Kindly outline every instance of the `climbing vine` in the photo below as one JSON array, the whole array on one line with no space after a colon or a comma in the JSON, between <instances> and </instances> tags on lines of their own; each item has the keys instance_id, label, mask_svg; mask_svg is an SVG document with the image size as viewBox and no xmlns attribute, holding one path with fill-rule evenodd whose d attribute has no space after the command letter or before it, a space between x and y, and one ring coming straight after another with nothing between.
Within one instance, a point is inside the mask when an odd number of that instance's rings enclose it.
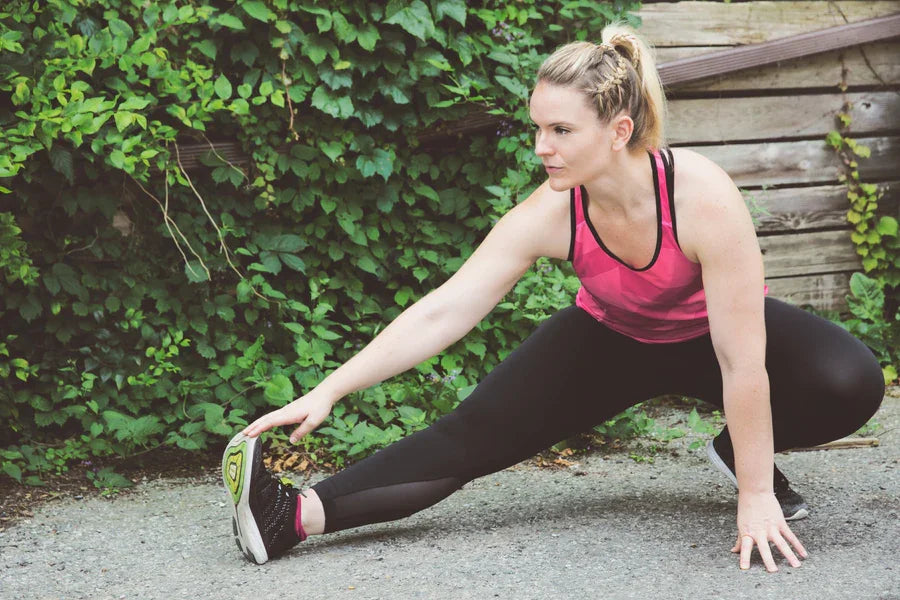
<instances>
[{"instance_id":1,"label":"climbing vine","mask_svg":"<svg viewBox=\"0 0 900 600\"><path fill-rule=\"evenodd\" d=\"M0 315L0 459L4 473L23 482L93 456L125 456L165 445L191 450L217 444L252 417L301 395L361 348L408 305L445 281L468 257L493 223L535 184L538 162L533 158L524 102L538 62L558 44L595 35L611 19L627 18L638 2L447 0L325 3L312 0L93 0L10 0L0 8ZM564 265L541 260L494 313L458 344L397 379L347 397L328 424L335 436L309 436L304 445L311 461L363 455L448 410L547 314L570 301L573 279ZM420 141L422 133L467 116L476 108L504 115L507 124L428 146ZM206 145L200 170L186 168L186 147ZM236 140L246 161L221 154L216 143Z\"/></svg>"},{"instance_id":2,"label":"climbing vine","mask_svg":"<svg viewBox=\"0 0 900 600\"><path fill-rule=\"evenodd\" d=\"M847 101L836 117L841 127L828 133L826 140L847 170L838 177L847 187L847 196L850 207L846 216L852 227L851 238L861 259L864 273L854 273L851 279L851 294L848 298L848 308L853 316L839 323L862 340L875 352L882 366L885 382L889 384L898 379L897 366L900 361L900 239L897 220L894 216L879 214L878 208L884 192L876 185L862 181L859 172L859 159L870 158L871 149L859 143L850 136L851 104Z\"/></svg>"}]
</instances>

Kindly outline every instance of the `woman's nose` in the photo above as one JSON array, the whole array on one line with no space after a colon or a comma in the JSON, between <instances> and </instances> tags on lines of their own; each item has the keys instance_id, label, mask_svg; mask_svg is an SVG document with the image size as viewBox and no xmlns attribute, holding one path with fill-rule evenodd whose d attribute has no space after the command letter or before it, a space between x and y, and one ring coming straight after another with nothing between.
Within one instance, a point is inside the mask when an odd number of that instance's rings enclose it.
<instances>
[{"instance_id":1,"label":"woman's nose","mask_svg":"<svg viewBox=\"0 0 900 600\"><path fill-rule=\"evenodd\" d=\"M536 155L541 157L551 155L553 154L553 151L549 144L542 140L542 136L538 133L535 140L535 151Z\"/></svg>"}]
</instances>

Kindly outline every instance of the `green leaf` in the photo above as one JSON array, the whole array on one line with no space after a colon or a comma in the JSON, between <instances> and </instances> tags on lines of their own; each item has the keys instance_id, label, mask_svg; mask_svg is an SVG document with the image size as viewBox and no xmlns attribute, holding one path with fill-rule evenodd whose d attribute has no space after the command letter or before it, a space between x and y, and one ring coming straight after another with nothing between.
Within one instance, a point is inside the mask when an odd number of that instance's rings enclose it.
<instances>
[{"instance_id":1,"label":"green leaf","mask_svg":"<svg viewBox=\"0 0 900 600\"><path fill-rule=\"evenodd\" d=\"M436 203L440 203L440 198L436 191L432 188L426 184L420 184L415 186L414 187L414 191L419 194L431 200Z\"/></svg>"},{"instance_id":2,"label":"green leaf","mask_svg":"<svg viewBox=\"0 0 900 600\"><path fill-rule=\"evenodd\" d=\"M270 245L264 246L267 250L278 252L295 253L309 246L301 237L295 234L280 234L271 239Z\"/></svg>"},{"instance_id":3,"label":"green leaf","mask_svg":"<svg viewBox=\"0 0 900 600\"><path fill-rule=\"evenodd\" d=\"M74 176L73 159L72 154L62 146L56 145L50 150L50 159L52 167L58 172L64 175L70 184L74 184Z\"/></svg>"},{"instance_id":4,"label":"green leaf","mask_svg":"<svg viewBox=\"0 0 900 600\"><path fill-rule=\"evenodd\" d=\"M128 488L134 486L133 482L120 474L116 473L110 465L101 469L96 473L89 472L89 477L97 488L105 489Z\"/></svg>"},{"instance_id":5,"label":"green leaf","mask_svg":"<svg viewBox=\"0 0 900 600\"><path fill-rule=\"evenodd\" d=\"M339 12L333 12L333 29L338 40L344 43L352 43L356 38L356 30L354 26L348 22L344 16Z\"/></svg>"},{"instance_id":6,"label":"green leaf","mask_svg":"<svg viewBox=\"0 0 900 600\"><path fill-rule=\"evenodd\" d=\"M351 99L347 96L336 98L332 96L324 86L319 86L313 93L311 99L312 106L336 118L345 119L353 115L354 108Z\"/></svg>"},{"instance_id":7,"label":"green leaf","mask_svg":"<svg viewBox=\"0 0 900 600\"><path fill-rule=\"evenodd\" d=\"M412 294L412 291L409 287L405 286L397 291L394 296L394 302L401 306L405 306L408 302Z\"/></svg>"},{"instance_id":8,"label":"green leaf","mask_svg":"<svg viewBox=\"0 0 900 600\"><path fill-rule=\"evenodd\" d=\"M479 342L466 342L465 346L468 351L472 352L480 358L483 359L485 358L486 352L487 347L483 344Z\"/></svg>"},{"instance_id":9,"label":"green leaf","mask_svg":"<svg viewBox=\"0 0 900 600\"><path fill-rule=\"evenodd\" d=\"M421 0L414 0L413 2L387 17L384 21L387 24L394 24L398 25L412 35L424 41L434 36L435 28L429 9ZM389 6L401 6L401 3L393 3Z\"/></svg>"},{"instance_id":10,"label":"green leaf","mask_svg":"<svg viewBox=\"0 0 900 600\"><path fill-rule=\"evenodd\" d=\"M81 298L87 299L87 290L83 287L75 270L63 263L57 263L50 269L56 279L65 291Z\"/></svg>"},{"instance_id":11,"label":"green leaf","mask_svg":"<svg viewBox=\"0 0 900 600\"><path fill-rule=\"evenodd\" d=\"M282 374L277 374L265 384L264 396L271 405L278 406L283 406L291 402L296 398L292 382L288 377Z\"/></svg>"},{"instance_id":12,"label":"green leaf","mask_svg":"<svg viewBox=\"0 0 900 600\"><path fill-rule=\"evenodd\" d=\"M333 162L344 153L345 145L339 141L324 141L319 143L319 146L325 155Z\"/></svg>"},{"instance_id":13,"label":"green leaf","mask_svg":"<svg viewBox=\"0 0 900 600\"><path fill-rule=\"evenodd\" d=\"M134 122L135 118L135 114L130 112L124 111L117 111L114 116L116 127L119 132L122 132L130 126Z\"/></svg>"},{"instance_id":14,"label":"green leaf","mask_svg":"<svg viewBox=\"0 0 900 600\"><path fill-rule=\"evenodd\" d=\"M878 322L882 319L885 296L877 281L861 273L857 272L851 276L850 285L852 296L847 296L848 306L853 314L859 318L873 322Z\"/></svg>"},{"instance_id":15,"label":"green leaf","mask_svg":"<svg viewBox=\"0 0 900 600\"><path fill-rule=\"evenodd\" d=\"M220 25L231 29L238 30L244 30L245 28L244 24L238 18L233 15L229 14L222 14L217 17L216 22Z\"/></svg>"},{"instance_id":16,"label":"green leaf","mask_svg":"<svg viewBox=\"0 0 900 600\"><path fill-rule=\"evenodd\" d=\"M321 7L301 5L297 7L306 12L316 15L316 23L319 32L325 32L330 30L332 26L332 12L326 9Z\"/></svg>"},{"instance_id":17,"label":"green leaf","mask_svg":"<svg viewBox=\"0 0 900 600\"><path fill-rule=\"evenodd\" d=\"M215 60L217 53L217 49L214 42L209 39L205 39L197 43L196 48L208 58L212 60Z\"/></svg>"},{"instance_id":18,"label":"green leaf","mask_svg":"<svg viewBox=\"0 0 900 600\"><path fill-rule=\"evenodd\" d=\"M392 175L395 156L393 150L388 151L379 148L374 151L372 159L373 161L376 173L382 176L386 182L391 174Z\"/></svg>"},{"instance_id":19,"label":"green leaf","mask_svg":"<svg viewBox=\"0 0 900 600\"><path fill-rule=\"evenodd\" d=\"M212 433L223 435L227 435L231 433L231 427L225 421L224 414L225 408L220 405L212 403L203 403L198 406L202 406L204 418L204 423L206 430Z\"/></svg>"},{"instance_id":20,"label":"green leaf","mask_svg":"<svg viewBox=\"0 0 900 600\"><path fill-rule=\"evenodd\" d=\"M876 229L881 235L885 236L896 237L898 234L898 222L894 217L886 216L882 216L876 225Z\"/></svg>"},{"instance_id":21,"label":"green leaf","mask_svg":"<svg viewBox=\"0 0 900 600\"><path fill-rule=\"evenodd\" d=\"M363 49L369 51L373 51L378 40L381 39L377 29L371 24L371 23L367 23L357 30L357 35L356 40Z\"/></svg>"},{"instance_id":22,"label":"green leaf","mask_svg":"<svg viewBox=\"0 0 900 600\"><path fill-rule=\"evenodd\" d=\"M830 131L826 137L826 142L834 148L839 149L841 148L843 139L840 133L836 131Z\"/></svg>"},{"instance_id":23,"label":"green leaf","mask_svg":"<svg viewBox=\"0 0 900 600\"><path fill-rule=\"evenodd\" d=\"M363 270L372 274L377 274L378 266L372 259L367 256L363 256L357 260L356 264Z\"/></svg>"},{"instance_id":24,"label":"green leaf","mask_svg":"<svg viewBox=\"0 0 900 600\"><path fill-rule=\"evenodd\" d=\"M126 99L126 101L118 106L118 110L123 111L128 111L143 110L150 104L150 100L136 96L131 96Z\"/></svg>"},{"instance_id":25,"label":"green leaf","mask_svg":"<svg viewBox=\"0 0 900 600\"><path fill-rule=\"evenodd\" d=\"M164 431L164 427L157 417L152 415L145 415L131 421L128 428L133 442L142 445L146 444L153 436Z\"/></svg>"},{"instance_id":26,"label":"green leaf","mask_svg":"<svg viewBox=\"0 0 900 600\"><path fill-rule=\"evenodd\" d=\"M205 340L199 340L196 345L197 352L203 357L209 360L215 359L217 353L213 347L208 344Z\"/></svg>"},{"instance_id":27,"label":"green leaf","mask_svg":"<svg viewBox=\"0 0 900 600\"><path fill-rule=\"evenodd\" d=\"M282 262L291 269L306 274L306 265L302 259L292 254L282 253L278 255Z\"/></svg>"},{"instance_id":28,"label":"green leaf","mask_svg":"<svg viewBox=\"0 0 900 600\"><path fill-rule=\"evenodd\" d=\"M255 1L245 1L239 5L252 17L263 22L267 22L276 18L276 15L262 2L253 0Z\"/></svg>"},{"instance_id":29,"label":"green leaf","mask_svg":"<svg viewBox=\"0 0 900 600\"><path fill-rule=\"evenodd\" d=\"M189 282L194 283L198 283L208 281L209 278L206 272L202 267L199 261L195 260L191 260L184 264L184 272Z\"/></svg>"},{"instance_id":30,"label":"green leaf","mask_svg":"<svg viewBox=\"0 0 900 600\"><path fill-rule=\"evenodd\" d=\"M22 483L22 472L19 466L11 462L3 462L2 468L3 472L13 479L17 481L18 483Z\"/></svg>"},{"instance_id":31,"label":"green leaf","mask_svg":"<svg viewBox=\"0 0 900 600\"><path fill-rule=\"evenodd\" d=\"M224 75L220 75L216 80L214 85L214 89L217 95L220 99L227 100L232 96L233 90L232 85L228 79Z\"/></svg>"},{"instance_id":32,"label":"green leaf","mask_svg":"<svg viewBox=\"0 0 900 600\"><path fill-rule=\"evenodd\" d=\"M466 6L464 0L444 0L438 2L436 6L436 16L438 21L446 15L453 19L465 27L466 21Z\"/></svg>"},{"instance_id":33,"label":"green leaf","mask_svg":"<svg viewBox=\"0 0 900 600\"><path fill-rule=\"evenodd\" d=\"M521 98L526 98L528 95L528 88L521 81L504 76L499 75L495 78L501 85L515 95Z\"/></svg>"},{"instance_id":34,"label":"green leaf","mask_svg":"<svg viewBox=\"0 0 900 600\"><path fill-rule=\"evenodd\" d=\"M124 169L126 156L122 151L117 149L113 151L110 155L110 163L114 166L119 169Z\"/></svg>"}]
</instances>

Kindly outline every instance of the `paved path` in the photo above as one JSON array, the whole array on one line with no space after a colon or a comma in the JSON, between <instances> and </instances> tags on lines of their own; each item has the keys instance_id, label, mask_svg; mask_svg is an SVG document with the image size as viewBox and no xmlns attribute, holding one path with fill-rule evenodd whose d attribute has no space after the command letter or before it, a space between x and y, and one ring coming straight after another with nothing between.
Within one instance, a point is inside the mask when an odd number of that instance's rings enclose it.
<instances>
[{"instance_id":1,"label":"paved path","mask_svg":"<svg viewBox=\"0 0 900 600\"><path fill-rule=\"evenodd\" d=\"M269 599L437 599L654 598L900 599L900 398L887 398L876 418L885 428L878 448L791 453L779 456L778 463L813 506L812 517L794 525L811 556L796 570L781 560L779 573L767 574L756 557L750 572L741 572L730 550L734 528L735 494L699 451L680 450L677 457L659 455L653 464L636 463L625 455L588 457L567 471L554 471L522 465L476 480L441 503L408 519L312 538L284 557L261 566L247 564L234 545L223 489L217 481L163 480L144 485L119 499L64 500L44 507L33 517L0 534L0 599Z\"/></svg>"}]
</instances>

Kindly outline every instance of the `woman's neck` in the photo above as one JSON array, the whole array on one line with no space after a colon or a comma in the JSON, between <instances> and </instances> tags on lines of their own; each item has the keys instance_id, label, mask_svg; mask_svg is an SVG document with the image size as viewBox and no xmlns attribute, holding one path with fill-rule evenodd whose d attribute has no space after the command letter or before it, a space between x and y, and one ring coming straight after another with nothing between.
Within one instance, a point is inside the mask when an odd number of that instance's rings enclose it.
<instances>
[{"instance_id":1,"label":"woman's neck","mask_svg":"<svg viewBox=\"0 0 900 600\"><path fill-rule=\"evenodd\" d=\"M591 204L604 213L626 216L633 214L640 214L646 207L648 200L652 201L655 197L654 179L646 150L632 151L611 152L611 162L597 178L584 183Z\"/></svg>"}]
</instances>

